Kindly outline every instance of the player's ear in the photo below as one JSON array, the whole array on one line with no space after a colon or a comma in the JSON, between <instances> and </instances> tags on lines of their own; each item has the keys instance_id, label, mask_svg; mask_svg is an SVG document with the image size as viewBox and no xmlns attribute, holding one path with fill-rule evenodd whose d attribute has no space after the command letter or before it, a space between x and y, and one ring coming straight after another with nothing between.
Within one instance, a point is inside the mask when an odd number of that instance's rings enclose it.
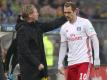
<instances>
[{"instance_id":1,"label":"player's ear","mask_svg":"<svg viewBox=\"0 0 107 80\"><path fill-rule=\"evenodd\" d=\"M75 11L78 16L80 9L78 8L76 8Z\"/></svg>"}]
</instances>

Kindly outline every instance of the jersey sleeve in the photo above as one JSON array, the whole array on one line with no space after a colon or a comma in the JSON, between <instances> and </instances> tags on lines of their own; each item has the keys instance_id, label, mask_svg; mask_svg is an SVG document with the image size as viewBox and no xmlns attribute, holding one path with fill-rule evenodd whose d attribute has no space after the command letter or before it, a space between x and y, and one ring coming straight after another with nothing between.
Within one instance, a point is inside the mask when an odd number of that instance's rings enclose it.
<instances>
[{"instance_id":1,"label":"jersey sleeve","mask_svg":"<svg viewBox=\"0 0 107 80\"><path fill-rule=\"evenodd\" d=\"M85 26L85 31L88 36L91 36L96 34L96 32L92 24L88 19Z\"/></svg>"},{"instance_id":2,"label":"jersey sleeve","mask_svg":"<svg viewBox=\"0 0 107 80\"><path fill-rule=\"evenodd\" d=\"M60 69L60 68L64 67L63 64L64 59L66 54L67 54L67 40L65 35L66 35L63 28L62 27L60 32L61 40L59 52L59 56L58 65L58 69Z\"/></svg>"}]
</instances>

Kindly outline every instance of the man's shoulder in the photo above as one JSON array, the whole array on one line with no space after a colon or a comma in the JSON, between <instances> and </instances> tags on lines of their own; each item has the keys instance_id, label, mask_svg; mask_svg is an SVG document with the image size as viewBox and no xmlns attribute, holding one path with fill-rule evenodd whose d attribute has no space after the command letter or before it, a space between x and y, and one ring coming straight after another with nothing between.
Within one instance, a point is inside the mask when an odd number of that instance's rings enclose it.
<instances>
[{"instance_id":1,"label":"man's shoulder","mask_svg":"<svg viewBox=\"0 0 107 80\"><path fill-rule=\"evenodd\" d=\"M23 21L21 22L16 24L15 29L16 27L16 31L19 31L21 29L25 29L23 28L27 26L27 23Z\"/></svg>"},{"instance_id":2,"label":"man's shoulder","mask_svg":"<svg viewBox=\"0 0 107 80\"><path fill-rule=\"evenodd\" d=\"M70 21L66 21L61 27L61 29L63 29L68 26L69 22Z\"/></svg>"},{"instance_id":3,"label":"man's shoulder","mask_svg":"<svg viewBox=\"0 0 107 80\"><path fill-rule=\"evenodd\" d=\"M77 16L78 21L90 21L86 18L85 18Z\"/></svg>"}]
</instances>

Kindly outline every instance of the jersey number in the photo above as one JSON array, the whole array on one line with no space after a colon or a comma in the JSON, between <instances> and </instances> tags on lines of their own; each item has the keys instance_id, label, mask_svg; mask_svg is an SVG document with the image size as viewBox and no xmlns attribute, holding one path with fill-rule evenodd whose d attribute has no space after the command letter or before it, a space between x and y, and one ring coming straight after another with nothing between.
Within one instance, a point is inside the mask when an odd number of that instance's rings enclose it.
<instances>
[{"instance_id":1,"label":"jersey number","mask_svg":"<svg viewBox=\"0 0 107 80\"><path fill-rule=\"evenodd\" d=\"M87 80L87 74L85 73L80 73L80 79L78 80Z\"/></svg>"}]
</instances>

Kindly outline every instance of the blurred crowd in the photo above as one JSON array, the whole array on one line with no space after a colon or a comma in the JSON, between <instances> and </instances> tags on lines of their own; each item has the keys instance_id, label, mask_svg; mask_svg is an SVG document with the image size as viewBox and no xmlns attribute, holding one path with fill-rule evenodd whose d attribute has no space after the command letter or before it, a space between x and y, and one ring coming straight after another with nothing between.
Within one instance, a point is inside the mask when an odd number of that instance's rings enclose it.
<instances>
[{"instance_id":1,"label":"blurred crowd","mask_svg":"<svg viewBox=\"0 0 107 80\"><path fill-rule=\"evenodd\" d=\"M47 19L47 20L51 20L50 19L50 17L54 17L52 18L51 19L54 19L56 17L62 16L63 14L63 4L67 1L72 1L76 2L76 3L79 8L79 15L86 18L93 19L106 19L107 17L107 10L106 8L107 0L0 0L0 23L14 23L16 20L17 15L19 14L19 10L20 10L22 5L31 3L32 4L33 4L38 7L38 11L40 12L41 19L39 20L43 20L43 21Z\"/></svg>"}]
</instances>

